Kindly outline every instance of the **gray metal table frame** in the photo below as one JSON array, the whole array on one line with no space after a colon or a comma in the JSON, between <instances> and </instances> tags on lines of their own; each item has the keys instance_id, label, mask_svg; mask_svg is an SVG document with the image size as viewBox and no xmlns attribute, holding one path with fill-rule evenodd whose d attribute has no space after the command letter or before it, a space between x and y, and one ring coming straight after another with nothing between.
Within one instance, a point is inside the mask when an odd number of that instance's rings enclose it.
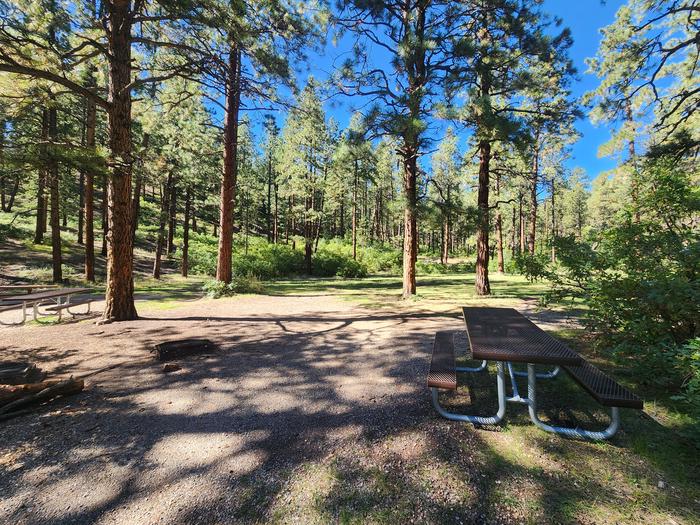
<instances>
[{"instance_id":1,"label":"gray metal table frame","mask_svg":"<svg viewBox=\"0 0 700 525\"><path fill-rule=\"evenodd\" d=\"M65 306L70 305L71 297L75 295L85 293L92 290L88 288L61 288L61 289L15 296L5 297L4 300L17 302L18 308L21 303L22 318L20 322L10 323L0 321L0 324L7 325L20 325L25 323L27 318L31 316L35 321L40 322L38 318L55 315L52 313L43 313L38 309L48 305ZM67 311L73 315L77 315L68 308ZM83 313L89 313L90 307L88 302L88 311ZM31 315L27 310L31 309Z\"/></svg>"},{"instance_id":2,"label":"gray metal table frame","mask_svg":"<svg viewBox=\"0 0 700 525\"><path fill-rule=\"evenodd\" d=\"M484 416L461 414L450 412L440 405L438 395L439 389L431 387L431 395L433 406L440 415L448 419L482 425L492 425L500 423L505 415L508 402L527 405L531 421L542 430L571 437L593 440L607 440L616 433L620 425L619 407L611 407L611 422L606 429L599 431L550 425L540 420L537 413L536 379L551 379L559 374L561 365L578 364L582 361L579 355L563 346L570 354L551 351L546 355L537 352L535 346L521 356L518 351L511 352L508 360L494 359L483 359L479 367L455 367L457 372L476 373L486 370L489 360L495 361L497 370L496 383L498 406L497 414L490 416ZM471 308L462 308L473 359L481 359L478 344L475 351L475 336L473 326L471 334L469 319ZM526 376L528 381L528 390L527 397L522 397L519 392L515 376ZM534 360L539 364L553 365L555 369L545 373L536 373ZM513 362L526 363L528 372L514 371ZM510 380L512 395L506 396L505 375L507 369ZM520 316L518 321L533 324L518 312L513 310L507 314ZM498 346L497 334L490 334L490 343ZM509 352L503 352L504 358ZM498 347L494 351L498 355ZM508 327L501 327L507 331Z\"/></svg>"}]
</instances>

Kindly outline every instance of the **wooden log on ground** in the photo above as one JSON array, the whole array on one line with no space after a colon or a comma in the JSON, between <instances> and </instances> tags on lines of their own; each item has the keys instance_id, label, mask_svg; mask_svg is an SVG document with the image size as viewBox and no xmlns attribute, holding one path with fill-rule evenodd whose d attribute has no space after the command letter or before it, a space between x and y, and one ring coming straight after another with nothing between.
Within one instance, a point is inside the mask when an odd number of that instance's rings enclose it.
<instances>
[{"instance_id":1,"label":"wooden log on ground","mask_svg":"<svg viewBox=\"0 0 700 525\"><path fill-rule=\"evenodd\" d=\"M185 339L183 340L168 341L155 345L156 358L161 361L165 361L189 355L204 353L215 349L215 345L209 339Z\"/></svg>"},{"instance_id":2,"label":"wooden log on ground","mask_svg":"<svg viewBox=\"0 0 700 525\"><path fill-rule=\"evenodd\" d=\"M45 389L12 402L0 408L0 415L12 412L24 408L25 406L49 400L55 397L76 394L83 390L84 386L84 380L76 380L71 377Z\"/></svg>"},{"instance_id":3,"label":"wooden log on ground","mask_svg":"<svg viewBox=\"0 0 700 525\"><path fill-rule=\"evenodd\" d=\"M48 380L37 383L33 383L17 385L0 385L0 406L3 406L13 401L34 393L37 393L47 388L58 384L61 380Z\"/></svg>"}]
</instances>

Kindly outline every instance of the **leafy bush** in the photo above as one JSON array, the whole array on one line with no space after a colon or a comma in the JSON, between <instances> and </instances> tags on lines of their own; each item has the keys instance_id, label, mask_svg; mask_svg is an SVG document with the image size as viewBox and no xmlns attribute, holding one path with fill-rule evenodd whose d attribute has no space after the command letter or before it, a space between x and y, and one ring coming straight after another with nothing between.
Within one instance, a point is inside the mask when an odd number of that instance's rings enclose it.
<instances>
[{"instance_id":1,"label":"leafy bush","mask_svg":"<svg viewBox=\"0 0 700 525\"><path fill-rule=\"evenodd\" d=\"M540 253L533 254L525 253L523 254L519 254L512 260L514 268L517 272L525 276L531 283L539 280L546 279L551 277L549 268L550 258L548 255Z\"/></svg>"},{"instance_id":2,"label":"leafy bush","mask_svg":"<svg viewBox=\"0 0 700 525\"><path fill-rule=\"evenodd\" d=\"M204 283L203 288L209 297L216 298L232 296L239 294L244 294L249 293L256 294L264 292L264 288L260 280L253 276L243 276L233 278L230 284L222 281L215 280L211 280Z\"/></svg>"},{"instance_id":3,"label":"leafy bush","mask_svg":"<svg viewBox=\"0 0 700 525\"><path fill-rule=\"evenodd\" d=\"M346 254L333 252L326 248L317 251L312 258L312 269L314 275L325 277L338 276L348 278L355 278L366 277L368 272L366 266L359 261L353 260L351 256Z\"/></svg>"},{"instance_id":4,"label":"leafy bush","mask_svg":"<svg viewBox=\"0 0 700 525\"><path fill-rule=\"evenodd\" d=\"M700 265L700 236L694 224L694 218L700 210L700 192L684 169L666 161L647 165L639 192L637 208L625 210L613 227L605 231L594 233L588 243L568 237L555 241L559 262L556 267L533 270L533 274L545 275L553 281L547 299L580 298L589 308L587 322L598 335L598 343L612 349L620 356L632 357L632 362L639 364L639 373L648 373L655 380L664 379L667 384L683 385L683 397L689 402L700 405L700 394L698 374L697 340L700 330L698 307L700 303L700 281L697 276Z\"/></svg>"},{"instance_id":5,"label":"leafy bush","mask_svg":"<svg viewBox=\"0 0 700 525\"><path fill-rule=\"evenodd\" d=\"M416 270L418 274L438 274L461 273L470 273L475 272L475 263L470 261L466 262L452 263L444 264L434 261L423 261L419 260L416 264Z\"/></svg>"},{"instance_id":6,"label":"leafy bush","mask_svg":"<svg viewBox=\"0 0 700 525\"><path fill-rule=\"evenodd\" d=\"M196 233L191 233L189 242L188 259L190 273L215 276L216 272L217 252L218 243L217 239L208 235ZM181 247L181 242L177 244Z\"/></svg>"},{"instance_id":7,"label":"leafy bush","mask_svg":"<svg viewBox=\"0 0 700 525\"><path fill-rule=\"evenodd\" d=\"M352 259L346 259L338 269L335 275L340 277L347 278L365 278L368 274L367 267L362 263Z\"/></svg>"},{"instance_id":8,"label":"leafy bush","mask_svg":"<svg viewBox=\"0 0 700 525\"><path fill-rule=\"evenodd\" d=\"M244 248L237 242L233 257L232 268L233 276L252 276L260 280L267 280L305 274L306 270L302 251L283 244L271 244L260 238L249 238L248 254L240 253ZM312 271L314 276L325 277L339 276L349 278L359 278L368 276L368 267L362 260L354 261L351 256L351 247L338 243L330 242L322 245L312 258ZM217 238L201 234L193 234L190 239L189 248L189 264L192 273L215 276L218 244Z\"/></svg>"},{"instance_id":9,"label":"leafy bush","mask_svg":"<svg viewBox=\"0 0 700 525\"><path fill-rule=\"evenodd\" d=\"M696 413L700 414L700 338L694 338L684 345L676 347L676 354L674 360L679 368L678 372L683 377L682 389L682 393L674 398L686 402Z\"/></svg>"}]
</instances>

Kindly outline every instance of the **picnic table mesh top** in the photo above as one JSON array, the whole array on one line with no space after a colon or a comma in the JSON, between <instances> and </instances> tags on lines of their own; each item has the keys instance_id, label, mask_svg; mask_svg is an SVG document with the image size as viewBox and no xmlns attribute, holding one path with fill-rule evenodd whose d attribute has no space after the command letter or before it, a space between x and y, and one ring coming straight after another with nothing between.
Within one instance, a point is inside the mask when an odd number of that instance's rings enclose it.
<instances>
[{"instance_id":1,"label":"picnic table mesh top","mask_svg":"<svg viewBox=\"0 0 700 525\"><path fill-rule=\"evenodd\" d=\"M48 299L70 295L85 293L92 290L89 288L61 288L59 289L54 289L46 291L22 295L3 297L4 300L16 300L29 302L32 301L44 299Z\"/></svg>"},{"instance_id":2,"label":"picnic table mesh top","mask_svg":"<svg viewBox=\"0 0 700 525\"><path fill-rule=\"evenodd\" d=\"M463 312L473 359L478 359L558 365L579 365L582 361L580 356L561 342L546 333L525 317L512 308L463 307Z\"/></svg>"}]
</instances>

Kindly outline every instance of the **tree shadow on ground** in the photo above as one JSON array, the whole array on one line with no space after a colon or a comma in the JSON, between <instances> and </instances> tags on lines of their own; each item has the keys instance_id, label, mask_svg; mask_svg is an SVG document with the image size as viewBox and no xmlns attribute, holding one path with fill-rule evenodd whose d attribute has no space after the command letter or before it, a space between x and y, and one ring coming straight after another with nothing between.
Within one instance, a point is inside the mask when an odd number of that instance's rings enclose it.
<instances>
[{"instance_id":1,"label":"tree shadow on ground","mask_svg":"<svg viewBox=\"0 0 700 525\"><path fill-rule=\"evenodd\" d=\"M60 355L48 345L35 350L35 356L66 361L88 369L94 354L130 343L132 361L100 375L85 393L41 409L40 413L11 420L0 428L0 440L9 451L0 464L0 518L10 523L86 523L95 521L209 523L292 521L308 523L381 521L464 522L518 522L529 518L567 522L578 519L593 500L628 506L627 494L608 480L586 474L592 462L605 462L619 453L613 474L628 484L628 478L649 479L649 467L632 461L625 431L609 445L596 445L533 433L521 407L509 407L506 432L487 432L439 418L432 410L424 383L434 330L460 326L453 317L428 312L409 315L309 313L264 318L256 316L205 317L144 320L93 332L105 344L100 348L73 348ZM154 342L190 336L193 330L217 343L217 353L180 360L181 371L163 375L160 364L144 360ZM599 420L600 411L579 408L580 396L568 382L556 380L540 391L544 417L568 418L556 409L573 402L575 418ZM464 410L488 411L494 407L493 372L470 375L452 402ZM689 514L688 503L671 497L657 501L658 512L685 519ZM677 479L670 464L662 471L669 481Z\"/></svg>"}]
</instances>

